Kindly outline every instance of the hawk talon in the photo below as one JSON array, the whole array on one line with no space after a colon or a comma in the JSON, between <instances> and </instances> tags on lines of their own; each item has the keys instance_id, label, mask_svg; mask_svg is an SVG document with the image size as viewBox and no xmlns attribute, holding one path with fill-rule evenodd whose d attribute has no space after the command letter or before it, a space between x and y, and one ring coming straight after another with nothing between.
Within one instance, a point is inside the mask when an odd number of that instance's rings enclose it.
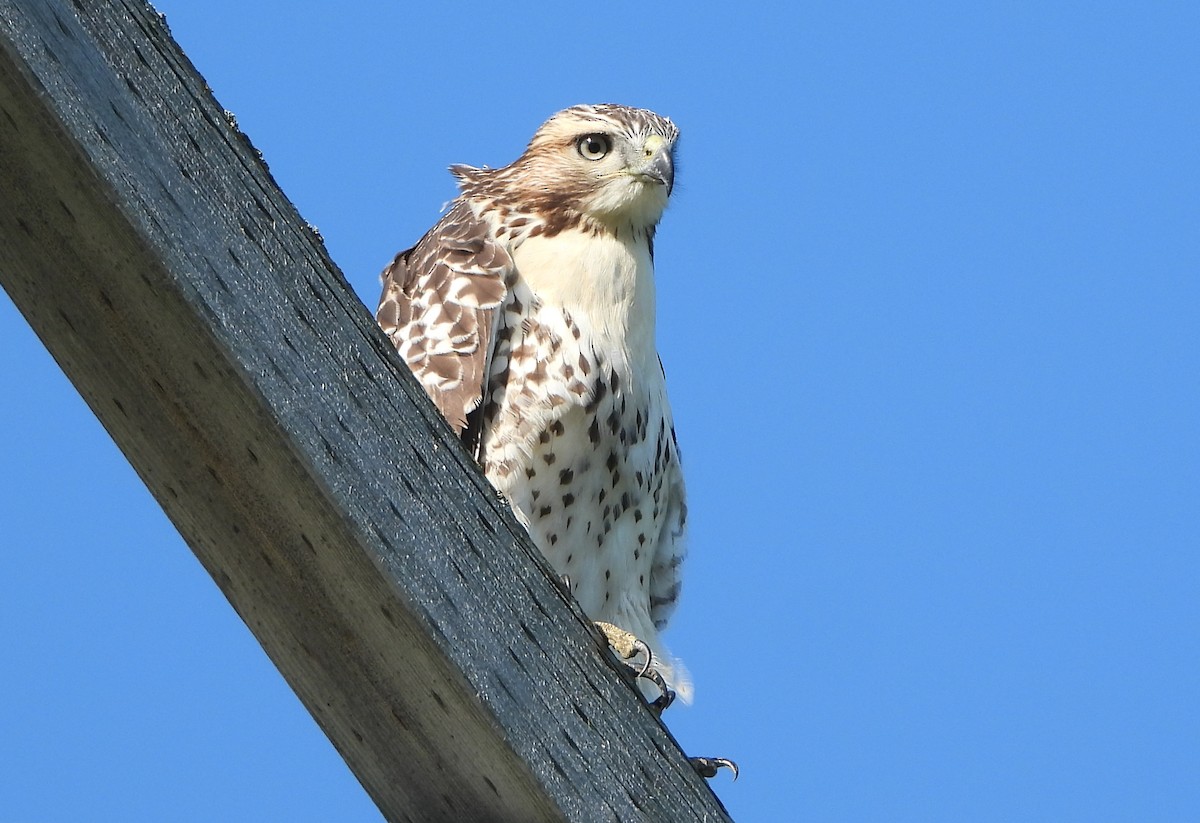
<instances>
[{"instance_id":1,"label":"hawk talon","mask_svg":"<svg viewBox=\"0 0 1200 823\"><path fill-rule=\"evenodd\" d=\"M653 681L663 689L662 694L650 703L650 707L660 716L674 701L676 697L676 692L665 685L660 676L657 681Z\"/></svg>"},{"instance_id":2,"label":"hawk talon","mask_svg":"<svg viewBox=\"0 0 1200 823\"><path fill-rule=\"evenodd\" d=\"M726 758L690 757L689 761L697 774L706 779L714 778L721 767L729 768L733 774L733 779L737 780L739 772L736 762Z\"/></svg>"},{"instance_id":3,"label":"hawk talon","mask_svg":"<svg viewBox=\"0 0 1200 823\"><path fill-rule=\"evenodd\" d=\"M653 656L649 645L631 633L612 624L597 620L595 624L604 636L610 648L624 661L631 661L640 654L644 654L645 660L640 669L626 662L626 665L634 677L648 680L656 686L660 693L653 701L648 701L650 708L660 715L674 700L676 695L653 664Z\"/></svg>"},{"instance_id":4,"label":"hawk talon","mask_svg":"<svg viewBox=\"0 0 1200 823\"><path fill-rule=\"evenodd\" d=\"M646 659L644 665L636 676L644 678L651 669L653 661L653 655L648 645L642 640L635 637L634 644L635 653L643 653Z\"/></svg>"}]
</instances>

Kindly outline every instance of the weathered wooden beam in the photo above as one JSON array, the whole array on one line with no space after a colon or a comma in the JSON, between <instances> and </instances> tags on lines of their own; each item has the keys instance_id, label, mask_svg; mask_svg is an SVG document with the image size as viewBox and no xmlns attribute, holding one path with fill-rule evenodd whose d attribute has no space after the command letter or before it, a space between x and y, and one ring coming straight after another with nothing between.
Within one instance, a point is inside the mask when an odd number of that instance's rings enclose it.
<instances>
[{"instance_id":1,"label":"weathered wooden beam","mask_svg":"<svg viewBox=\"0 0 1200 823\"><path fill-rule=\"evenodd\" d=\"M525 536L438 416L245 138L231 125L156 13L140 0L0 0L0 281L386 817L392 820L727 820L708 786L694 774L672 738L620 678Z\"/></svg>"}]
</instances>

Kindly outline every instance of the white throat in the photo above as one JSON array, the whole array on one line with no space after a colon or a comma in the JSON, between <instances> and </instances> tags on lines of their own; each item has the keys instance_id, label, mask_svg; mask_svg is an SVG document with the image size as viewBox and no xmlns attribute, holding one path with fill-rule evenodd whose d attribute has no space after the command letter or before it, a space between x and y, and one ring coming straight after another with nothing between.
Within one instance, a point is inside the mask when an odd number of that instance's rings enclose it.
<instances>
[{"instance_id":1,"label":"white throat","mask_svg":"<svg viewBox=\"0 0 1200 823\"><path fill-rule=\"evenodd\" d=\"M608 233L597 234L577 229L569 229L550 237L538 236L525 239L511 251L520 278L545 305L565 308L584 332L592 337L593 346L613 357L613 366L629 374L634 370L640 370L655 360L655 287L648 239L644 234L615 236Z\"/></svg>"}]
</instances>

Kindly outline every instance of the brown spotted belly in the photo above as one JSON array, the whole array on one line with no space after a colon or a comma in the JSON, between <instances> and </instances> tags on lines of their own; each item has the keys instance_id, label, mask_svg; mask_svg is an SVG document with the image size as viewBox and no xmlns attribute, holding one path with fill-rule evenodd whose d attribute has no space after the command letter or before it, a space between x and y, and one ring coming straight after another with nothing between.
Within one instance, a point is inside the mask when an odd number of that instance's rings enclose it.
<instances>
[{"instance_id":1,"label":"brown spotted belly","mask_svg":"<svg viewBox=\"0 0 1200 823\"><path fill-rule=\"evenodd\" d=\"M664 518L663 466L668 448L669 426L663 420L650 421L648 403L633 404L623 394L609 393L599 402L568 408L534 437L528 459L504 477L491 477L526 524L534 541L558 573L567 576L584 611L593 619L617 622L619 613L634 608L649 614L649 574Z\"/></svg>"}]
</instances>

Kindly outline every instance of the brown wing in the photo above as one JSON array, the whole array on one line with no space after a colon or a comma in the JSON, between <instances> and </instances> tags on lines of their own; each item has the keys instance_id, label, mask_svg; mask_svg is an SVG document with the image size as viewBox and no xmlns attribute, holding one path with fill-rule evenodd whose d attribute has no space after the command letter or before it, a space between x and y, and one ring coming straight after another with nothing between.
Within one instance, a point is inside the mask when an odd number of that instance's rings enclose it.
<instances>
[{"instance_id":1,"label":"brown wing","mask_svg":"<svg viewBox=\"0 0 1200 823\"><path fill-rule=\"evenodd\" d=\"M399 254L383 273L383 289L376 319L456 432L462 435L468 424L468 415L480 405L490 359L496 310L505 298L512 259L484 221L476 217L466 201L460 200L414 247Z\"/></svg>"}]
</instances>

